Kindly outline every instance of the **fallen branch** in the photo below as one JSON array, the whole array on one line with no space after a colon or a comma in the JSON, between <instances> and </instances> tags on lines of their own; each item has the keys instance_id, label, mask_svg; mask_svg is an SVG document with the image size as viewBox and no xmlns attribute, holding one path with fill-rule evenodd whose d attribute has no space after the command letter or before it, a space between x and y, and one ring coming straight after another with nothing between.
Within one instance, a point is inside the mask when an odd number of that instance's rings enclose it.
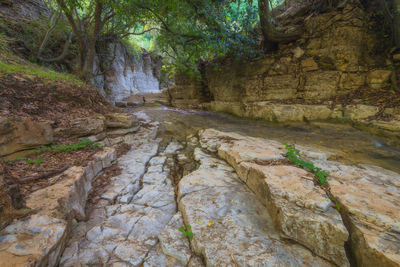
<instances>
[{"instance_id":1,"label":"fallen branch","mask_svg":"<svg viewBox=\"0 0 400 267\"><path fill-rule=\"evenodd\" d=\"M69 168L69 166L67 166L57 170L54 170L41 174L42 175L32 176L22 179L17 179L17 180L19 184L23 184L27 183L41 179L44 179L52 176L57 175L63 172Z\"/></svg>"}]
</instances>

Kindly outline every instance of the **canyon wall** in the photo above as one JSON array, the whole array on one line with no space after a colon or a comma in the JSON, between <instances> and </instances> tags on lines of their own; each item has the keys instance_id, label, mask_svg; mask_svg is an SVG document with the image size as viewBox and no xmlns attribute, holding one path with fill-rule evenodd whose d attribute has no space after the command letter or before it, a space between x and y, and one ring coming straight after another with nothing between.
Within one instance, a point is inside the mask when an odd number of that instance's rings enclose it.
<instances>
[{"instance_id":1,"label":"canyon wall","mask_svg":"<svg viewBox=\"0 0 400 267\"><path fill-rule=\"evenodd\" d=\"M101 91L103 95L113 103L117 102L134 94L152 93L156 93L160 92L160 87L158 74L161 67L157 59L152 59L149 53L143 50L141 54L136 55L131 51L122 42L112 42L107 44L103 50L99 50L94 69L95 76L93 80L93 85Z\"/></svg>"},{"instance_id":2,"label":"canyon wall","mask_svg":"<svg viewBox=\"0 0 400 267\"><path fill-rule=\"evenodd\" d=\"M201 108L216 111L232 113L238 116L279 122L292 121L334 120L345 120L376 129L400 138L400 109L391 106L387 107L366 100L362 95L372 92L386 92L390 90L393 62L386 59L384 53L378 53L380 41L374 32L369 30L371 25L362 9L353 5L347 5L341 10L308 17L304 20L305 32L302 38L293 43L281 46L277 52L246 63L226 59L221 62L209 64L204 77L205 85L201 86L197 83L192 83L178 76L176 80L177 86L169 88L170 101L172 105L179 107Z\"/></svg>"},{"instance_id":3,"label":"canyon wall","mask_svg":"<svg viewBox=\"0 0 400 267\"><path fill-rule=\"evenodd\" d=\"M96 49L97 54L94 66L94 76L92 80L92 85L99 89L103 96L113 103L137 93L158 93L160 88L159 79L161 65L161 60L157 57L153 57L145 50L139 51L135 51L114 36L101 36ZM23 33L17 32L17 36L10 36L21 40L14 41L15 45L14 52L27 59L38 49L38 42L42 40L42 36L47 28L47 24L51 14L50 10L43 0L0 0L0 17L4 22L8 22L13 19ZM70 49L71 54L66 61L56 63L50 66L59 71L73 70L75 64L76 50ZM4 31L8 34L10 30L8 24L0 21L0 30ZM58 56L60 52L57 46L55 56L46 54L44 57L49 58ZM58 45L60 47L64 46L65 41L61 40ZM61 32L61 36L68 35L67 33ZM24 32L23 28L30 29Z\"/></svg>"}]
</instances>

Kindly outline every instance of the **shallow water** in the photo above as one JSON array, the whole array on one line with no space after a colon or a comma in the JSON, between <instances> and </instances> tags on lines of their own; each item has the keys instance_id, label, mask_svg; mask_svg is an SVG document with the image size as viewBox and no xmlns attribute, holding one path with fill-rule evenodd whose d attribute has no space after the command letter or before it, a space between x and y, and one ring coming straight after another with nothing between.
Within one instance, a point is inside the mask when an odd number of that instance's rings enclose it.
<instances>
[{"instance_id":1,"label":"shallow water","mask_svg":"<svg viewBox=\"0 0 400 267\"><path fill-rule=\"evenodd\" d=\"M385 142L360 131L348 125L327 123L292 123L278 124L260 121L245 120L224 114L200 111L175 109L162 106L143 106L145 107L136 108L135 111L142 111L152 119L161 123L160 131L164 136L171 135L183 141L186 135L194 133L200 129L211 128L223 131L231 132L235 132L240 134L276 140L285 143L309 146L334 152L339 155L334 159L347 164L356 164L363 163L376 165L400 173L400 150L385 144Z\"/></svg>"}]
</instances>

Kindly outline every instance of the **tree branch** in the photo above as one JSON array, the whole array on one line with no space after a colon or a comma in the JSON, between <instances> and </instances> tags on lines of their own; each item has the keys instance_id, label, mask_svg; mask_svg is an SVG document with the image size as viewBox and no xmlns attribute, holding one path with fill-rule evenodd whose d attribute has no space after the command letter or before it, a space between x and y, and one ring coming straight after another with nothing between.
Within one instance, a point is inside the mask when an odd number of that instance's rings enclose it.
<instances>
[{"instance_id":1,"label":"tree branch","mask_svg":"<svg viewBox=\"0 0 400 267\"><path fill-rule=\"evenodd\" d=\"M186 38L192 38L199 39L203 38L199 35L196 35L184 34L176 32L170 28L168 24L162 19L163 18L151 9L151 8L138 4L137 6L148 11L154 15L161 23L162 24L164 29L169 32L175 35Z\"/></svg>"},{"instance_id":2,"label":"tree branch","mask_svg":"<svg viewBox=\"0 0 400 267\"><path fill-rule=\"evenodd\" d=\"M122 35L121 38L128 37L126 36L133 35L141 35L145 33L149 32L153 30L160 30L160 29L155 27L153 28L149 28L151 29L145 30L143 31L138 33L132 32L128 32Z\"/></svg>"}]
</instances>

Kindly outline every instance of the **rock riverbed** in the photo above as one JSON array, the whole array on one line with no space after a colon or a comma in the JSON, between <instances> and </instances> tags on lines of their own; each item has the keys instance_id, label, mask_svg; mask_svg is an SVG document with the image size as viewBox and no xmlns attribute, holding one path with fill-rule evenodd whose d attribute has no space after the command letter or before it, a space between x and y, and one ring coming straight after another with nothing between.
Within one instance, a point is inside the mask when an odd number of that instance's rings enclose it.
<instances>
[{"instance_id":1,"label":"rock riverbed","mask_svg":"<svg viewBox=\"0 0 400 267\"><path fill-rule=\"evenodd\" d=\"M29 198L29 205L41 209L39 213L13 223L1 232L0 245L0 266L10 266L10 258L15 266L30 264L34 266L258 266L380 266L399 266L399 234L400 174L370 165L349 166L332 160L332 153L311 147L298 146L304 157L330 173L329 182L330 192L315 183L312 174L290 164L284 157L286 150L280 142L212 129L196 130L189 134L184 132L179 135L163 135L158 122L153 122L140 111L138 115L142 121L140 129L124 140L132 146L127 154L115 160L115 152L110 147L97 157L90 169L70 169L71 179L44 189ZM103 167L109 166L115 161L121 169L121 174L111 178L108 185L89 211L84 209L91 182ZM192 238L183 237L178 228L191 225ZM46 196L54 196L48 206L37 206ZM73 188L60 190L69 194L60 203L57 188ZM69 214L75 219L64 220L62 215Z\"/></svg>"}]
</instances>

